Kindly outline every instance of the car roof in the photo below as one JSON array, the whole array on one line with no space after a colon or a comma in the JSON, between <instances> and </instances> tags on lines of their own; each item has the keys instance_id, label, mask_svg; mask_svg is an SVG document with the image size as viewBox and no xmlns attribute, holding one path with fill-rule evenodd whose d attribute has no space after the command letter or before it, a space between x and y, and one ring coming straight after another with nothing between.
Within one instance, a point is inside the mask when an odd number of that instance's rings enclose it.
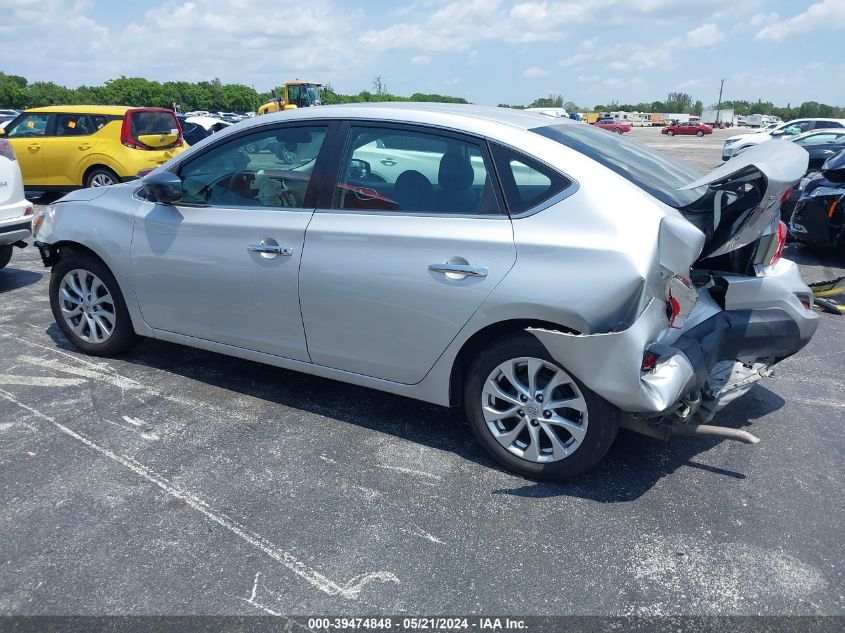
<instances>
[{"instance_id":1,"label":"car roof","mask_svg":"<svg viewBox=\"0 0 845 633\"><path fill-rule=\"evenodd\" d=\"M65 113L72 114L92 114L115 115L123 115L128 111L136 108L128 106L90 105L55 105L51 106L32 108L28 109L27 112ZM142 108L145 109L168 110L164 108Z\"/></svg>"},{"instance_id":2,"label":"car roof","mask_svg":"<svg viewBox=\"0 0 845 633\"><path fill-rule=\"evenodd\" d=\"M845 128L816 128L791 137L789 140L794 141L816 135L825 134L845 135Z\"/></svg>"},{"instance_id":3,"label":"car roof","mask_svg":"<svg viewBox=\"0 0 845 633\"><path fill-rule=\"evenodd\" d=\"M328 105L309 108L300 108L267 114L239 123L239 129L266 124L270 122L300 119L373 119L387 122L423 124L490 135L495 128L505 127L526 130L553 124L557 125L580 124L563 117L553 119L540 113L508 108L459 104L392 102L378 103L361 103Z\"/></svg>"}]
</instances>

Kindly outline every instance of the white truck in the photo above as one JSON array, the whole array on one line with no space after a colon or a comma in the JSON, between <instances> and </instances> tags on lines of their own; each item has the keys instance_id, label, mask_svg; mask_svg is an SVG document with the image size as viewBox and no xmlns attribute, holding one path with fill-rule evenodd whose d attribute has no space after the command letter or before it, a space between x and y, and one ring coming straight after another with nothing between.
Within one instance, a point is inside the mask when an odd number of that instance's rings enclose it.
<instances>
[{"instance_id":1,"label":"white truck","mask_svg":"<svg viewBox=\"0 0 845 633\"><path fill-rule=\"evenodd\" d=\"M712 109L703 109L700 119L701 122L710 125L716 125L722 123L729 125L735 125L735 114L733 109L725 108L718 109L714 108Z\"/></svg>"}]
</instances>

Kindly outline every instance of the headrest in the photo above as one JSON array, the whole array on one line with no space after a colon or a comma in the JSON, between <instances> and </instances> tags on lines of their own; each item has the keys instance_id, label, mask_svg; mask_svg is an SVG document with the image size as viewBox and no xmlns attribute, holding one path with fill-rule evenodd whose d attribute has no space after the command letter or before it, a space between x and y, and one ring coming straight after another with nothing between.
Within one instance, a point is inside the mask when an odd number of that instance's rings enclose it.
<instances>
[{"instance_id":1,"label":"headrest","mask_svg":"<svg viewBox=\"0 0 845 633\"><path fill-rule=\"evenodd\" d=\"M469 159L456 152L447 152L442 158L440 162L438 178L438 183L443 190L454 191L460 191L469 189L472 185L474 180L474 171Z\"/></svg>"}]
</instances>

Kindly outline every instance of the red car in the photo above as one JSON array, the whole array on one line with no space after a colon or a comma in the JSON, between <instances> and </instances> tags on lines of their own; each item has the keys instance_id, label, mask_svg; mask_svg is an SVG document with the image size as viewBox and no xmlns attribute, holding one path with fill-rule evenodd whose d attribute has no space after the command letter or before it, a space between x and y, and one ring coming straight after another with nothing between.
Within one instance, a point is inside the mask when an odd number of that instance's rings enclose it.
<instances>
[{"instance_id":1,"label":"red car","mask_svg":"<svg viewBox=\"0 0 845 633\"><path fill-rule=\"evenodd\" d=\"M713 133L713 129L708 125L696 122L685 122L673 125L669 125L663 128L661 132L670 136L679 135L695 135L699 137Z\"/></svg>"},{"instance_id":2,"label":"red car","mask_svg":"<svg viewBox=\"0 0 845 633\"><path fill-rule=\"evenodd\" d=\"M618 134L622 134L631 131L631 126L629 123L612 118L601 118L596 121L595 126L612 132Z\"/></svg>"}]
</instances>

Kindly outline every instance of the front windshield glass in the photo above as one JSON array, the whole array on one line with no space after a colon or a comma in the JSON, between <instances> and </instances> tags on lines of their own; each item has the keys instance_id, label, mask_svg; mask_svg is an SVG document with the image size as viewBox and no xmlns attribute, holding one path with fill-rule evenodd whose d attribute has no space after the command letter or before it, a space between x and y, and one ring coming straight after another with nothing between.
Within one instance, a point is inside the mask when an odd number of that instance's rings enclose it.
<instances>
[{"instance_id":1,"label":"front windshield glass","mask_svg":"<svg viewBox=\"0 0 845 633\"><path fill-rule=\"evenodd\" d=\"M592 159L625 178L661 201L675 208L685 207L697 201L707 193L707 186L685 191L680 189L700 177L700 173L659 152L639 143L588 125L571 124L537 127L531 131L560 143Z\"/></svg>"}]
</instances>

